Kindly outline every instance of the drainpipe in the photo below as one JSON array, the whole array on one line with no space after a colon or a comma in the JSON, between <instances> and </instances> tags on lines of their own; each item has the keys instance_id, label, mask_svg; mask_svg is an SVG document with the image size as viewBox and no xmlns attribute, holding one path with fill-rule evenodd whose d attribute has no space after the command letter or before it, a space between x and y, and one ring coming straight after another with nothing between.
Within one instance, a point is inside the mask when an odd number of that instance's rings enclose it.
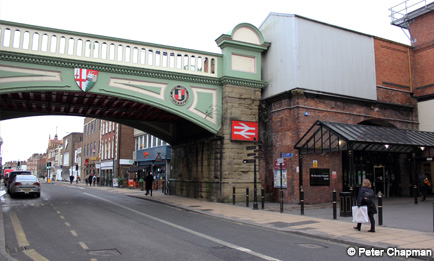
<instances>
[{"instance_id":1,"label":"drainpipe","mask_svg":"<svg viewBox=\"0 0 434 261\"><path fill-rule=\"evenodd\" d=\"M411 67L410 52L409 48L407 48L408 59L409 73L409 80L410 92L413 93L412 86L412 80Z\"/></svg>"}]
</instances>

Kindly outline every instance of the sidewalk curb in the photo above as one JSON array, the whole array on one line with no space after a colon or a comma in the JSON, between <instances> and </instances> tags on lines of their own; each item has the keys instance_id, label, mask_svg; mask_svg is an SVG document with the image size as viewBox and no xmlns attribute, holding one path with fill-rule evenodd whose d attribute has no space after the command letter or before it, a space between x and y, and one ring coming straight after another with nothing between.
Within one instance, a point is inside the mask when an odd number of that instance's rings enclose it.
<instances>
[{"instance_id":1,"label":"sidewalk curb","mask_svg":"<svg viewBox=\"0 0 434 261\"><path fill-rule=\"evenodd\" d=\"M12 257L6 250L6 244L5 233L3 215L1 199L0 202L0 244L0 255L1 259L0 260L14 261L18 261L18 260Z\"/></svg>"},{"instance_id":2,"label":"sidewalk curb","mask_svg":"<svg viewBox=\"0 0 434 261\"><path fill-rule=\"evenodd\" d=\"M136 198L150 201L161 204L166 205L180 209L212 217L224 219L228 221L240 223L247 225L259 227L266 229L289 233L305 237L311 237L313 236L322 240L340 243L344 244L358 248L373 248L386 251L389 247L398 247L393 245L383 245L385 246L377 245L374 246L365 242L357 242L353 240L349 239L348 240L341 238L330 237L330 235L326 235L322 233L309 233L307 229L307 231L302 231L290 229L280 229L257 223L249 221L241 220L235 220L218 214L214 214L209 212L194 208L176 205L172 203L161 200L157 198L148 197L137 195L125 195ZM410 257L410 258L422 260L434 260L434 257ZM286 215L294 215L292 214L283 214ZM224 204L222 203L214 203L217 204ZM342 221L335 221L338 222L344 222Z\"/></svg>"}]
</instances>

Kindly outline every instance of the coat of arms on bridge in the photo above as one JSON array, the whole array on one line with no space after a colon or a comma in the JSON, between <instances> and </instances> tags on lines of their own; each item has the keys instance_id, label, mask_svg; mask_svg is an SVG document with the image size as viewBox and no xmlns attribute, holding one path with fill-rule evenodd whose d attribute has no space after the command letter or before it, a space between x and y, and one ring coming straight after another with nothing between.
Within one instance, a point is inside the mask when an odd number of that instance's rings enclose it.
<instances>
[{"instance_id":1,"label":"coat of arms on bridge","mask_svg":"<svg viewBox=\"0 0 434 261\"><path fill-rule=\"evenodd\" d=\"M174 104L182 106L186 104L189 98L189 94L188 90L184 86L178 85L177 85L173 87L170 92L170 98L171 100Z\"/></svg>"},{"instance_id":2,"label":"coat of arms on bridge","mask_svg":"<svg viewBox=\"0 0 434 261\"><path fill-rule=\"evenodd\" d=\"M97 81L98 71L94 70L79 68L75 68L74 71L74 77L78 86L85 92L91 89L96 82Z\"/></svg>"}]
</instances>

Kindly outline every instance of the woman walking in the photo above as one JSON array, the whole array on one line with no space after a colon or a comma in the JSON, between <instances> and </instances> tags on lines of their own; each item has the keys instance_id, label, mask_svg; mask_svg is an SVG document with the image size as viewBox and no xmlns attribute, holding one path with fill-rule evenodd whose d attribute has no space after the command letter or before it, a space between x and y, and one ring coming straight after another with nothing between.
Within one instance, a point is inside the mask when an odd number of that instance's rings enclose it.
<instances>
[{"instance_id":1,"label":"woman walking","mask_svg":"<svg viewBox=\"0 0 434 261\"><path fill-rule=\"evenodd\" d=\"M359 191L357 199L357 205L358 207L363 206L367 206L369 221L370 219L371 229L367 232L375 232L375 221L374 216L377 212L377 211L375 203L375 196L373 191L371 188L371 183L368 179L364 179L362 185L362 186ZM361 230L361 223L358 223L356 227L354 227L354 229Z\"/></svg>"}]
</instances>

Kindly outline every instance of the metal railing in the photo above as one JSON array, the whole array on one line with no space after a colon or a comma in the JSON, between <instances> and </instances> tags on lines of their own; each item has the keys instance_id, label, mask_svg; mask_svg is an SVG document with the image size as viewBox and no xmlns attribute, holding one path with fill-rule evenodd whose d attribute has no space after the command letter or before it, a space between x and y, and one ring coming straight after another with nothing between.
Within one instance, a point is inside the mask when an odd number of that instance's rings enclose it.
<instances>
[{"instance_id":1,"label":"metal railing","mask_svg":"<svg viewBox=\"0 0 434 261\"><path fill-rule=\"evenodd\" d=\"M186 49L146 43L109 37L87 34L55 29L22 24L15 23L4 21L0 21L0 50L29 54L41 55L51 57L71 59L83 61L135 67L205 76L213 77L217 77L218 59L219 55L210 53L197 51Z\"/></svg>"},{"instance_id":2,"label":"metal railing","mask_svg":"<svg viewBox=\"0 0 434 261\"><path fill-rule=\"evenodd\" d=\"M407 0L389 9L391 13L390 15L391 19L391 23L396 25L401 23L404 22L407 17L408 14L419 9L428 7L427 6L427 4L429 4L434 1L430 0L422 0L418 1Z\"/></svg>"}]
</instances>

